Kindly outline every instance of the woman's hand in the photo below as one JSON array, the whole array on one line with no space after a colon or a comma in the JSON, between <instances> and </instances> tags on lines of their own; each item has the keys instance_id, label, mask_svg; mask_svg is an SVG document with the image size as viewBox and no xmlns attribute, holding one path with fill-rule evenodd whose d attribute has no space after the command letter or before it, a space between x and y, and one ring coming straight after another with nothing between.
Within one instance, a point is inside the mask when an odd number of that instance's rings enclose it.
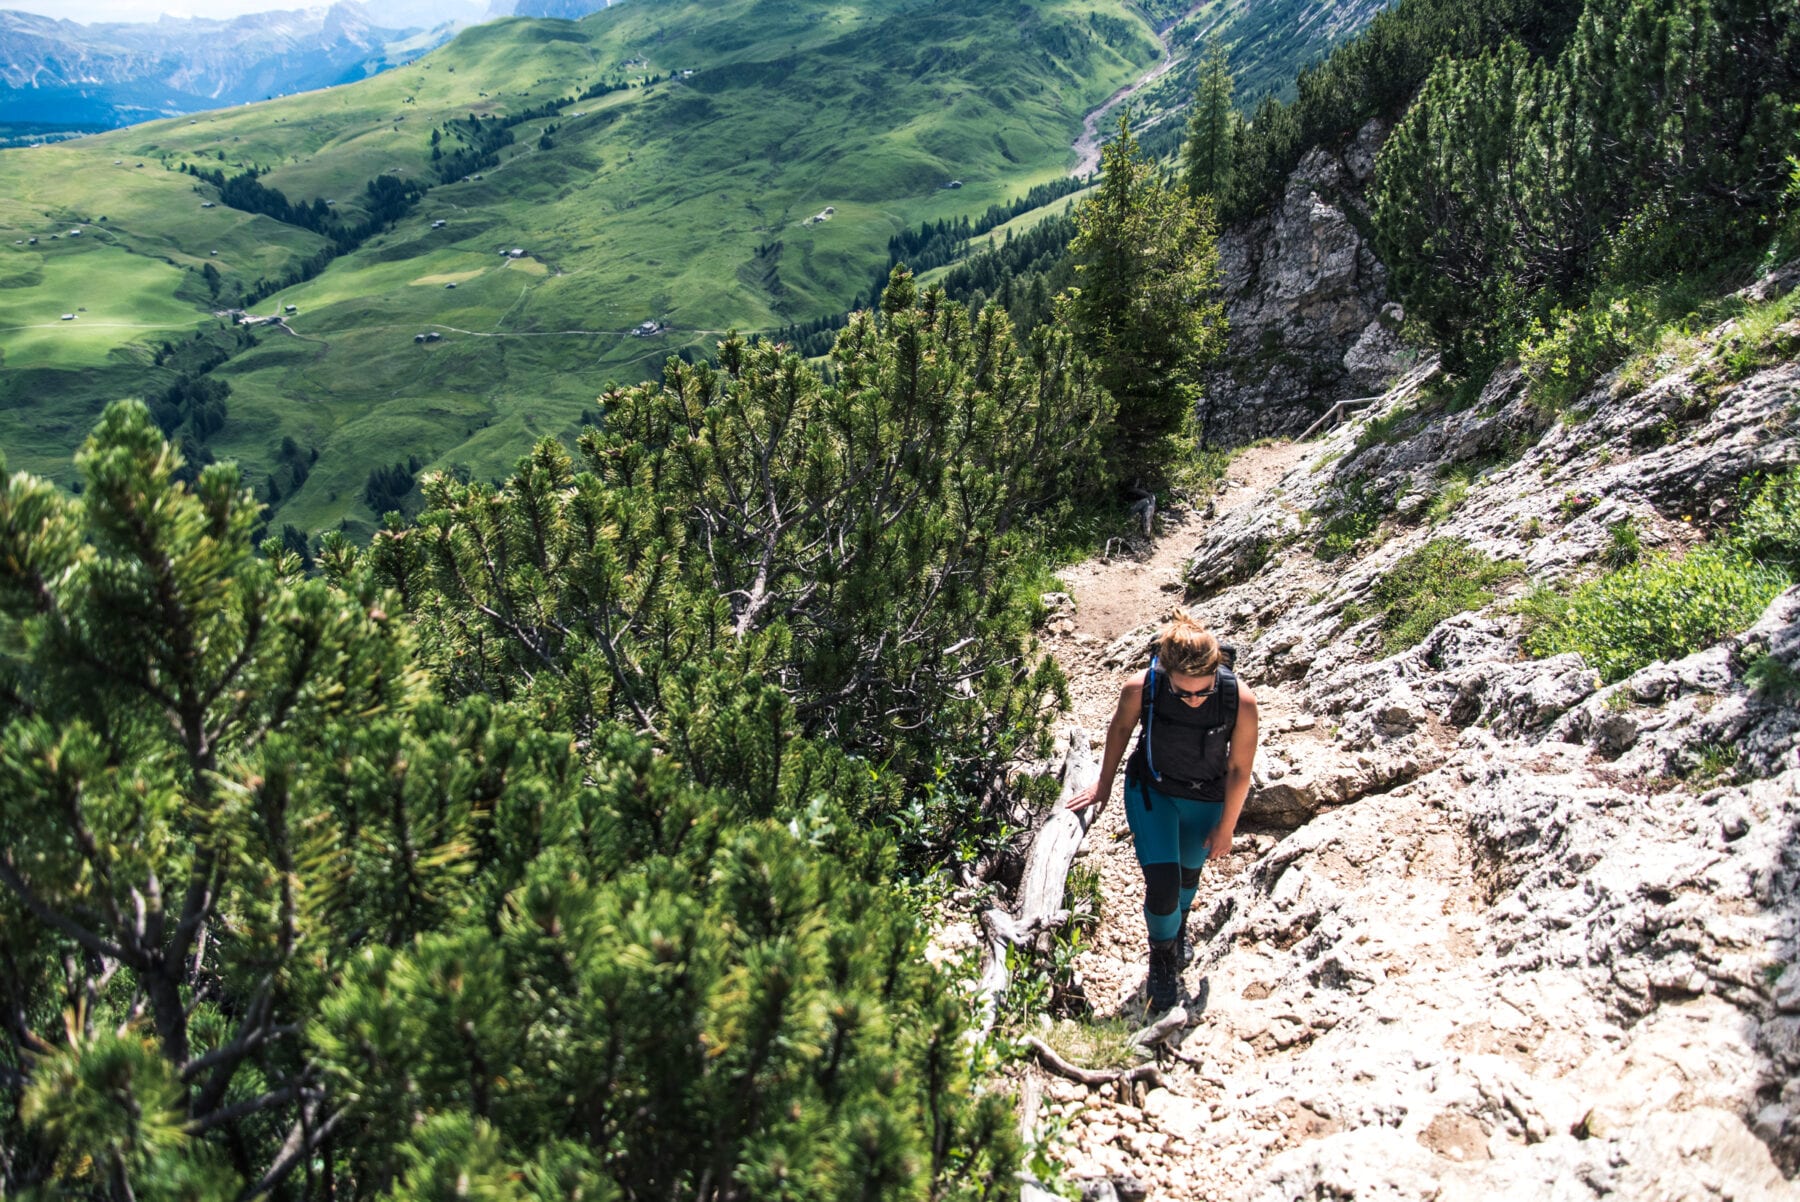
<instances>
[{"instance_id":1,"label":"woman's hand","mask_svg":"<svg viewBox=\"0 0 1800 1202\"><path fill-rule=\"evenodd\" d=\"M1067 804L1067 808L1072 811L1078 812L1092 805L1096 805L1103 809L1109 794L1101 789L1099 782L1095 784L1072 797Z\"/></svg>"},{"instance_id":2,"label":"woman's hand","mask_svg":"<svg viewBox=\"0 0 1800 1202\"><path fill-rule=\"evenodd\" d=\"M1209 860L1216 860L1231 854L1234 830L1221 822L1214 830L1209 840Z\"/></svg>"}]
</instances>

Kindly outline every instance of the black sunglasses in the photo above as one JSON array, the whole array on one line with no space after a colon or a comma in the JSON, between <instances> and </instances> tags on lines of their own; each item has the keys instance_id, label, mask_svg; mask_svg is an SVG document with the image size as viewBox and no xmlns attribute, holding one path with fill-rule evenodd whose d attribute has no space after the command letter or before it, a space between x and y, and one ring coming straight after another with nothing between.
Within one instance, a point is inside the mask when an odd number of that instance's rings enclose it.
<instances>
[{"instance_id":1,"label":"black sunglasses","mask_svg":"<svg viewBox=\"0 0 1800 1202\"><path fill-rule=\"evenodd\" d=\"M1190 690L1186 690L1175 685L1171 677L1168 682L1170 690L1179 699L1185 700L1189 699L1204 698L1215 694L1218 690L1218 682L1215 674L1213 683L1209 688Z\"/></svg>"}]
</instances>

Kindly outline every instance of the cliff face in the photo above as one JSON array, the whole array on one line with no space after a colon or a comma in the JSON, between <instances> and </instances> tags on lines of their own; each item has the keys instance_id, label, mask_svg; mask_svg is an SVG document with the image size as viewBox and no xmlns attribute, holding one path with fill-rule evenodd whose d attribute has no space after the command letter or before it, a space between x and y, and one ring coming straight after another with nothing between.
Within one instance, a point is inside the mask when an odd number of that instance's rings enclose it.
<instances>
[{"instance_id":1,"label":"cliff face","mask_svg":"<svg viewBox=\"0 0 1800 1202\"><path fill-rule=\"evenodd\" d=\"M1312 149L1288 178L1281 202L1270 213L1246 225L1224 231L1219 240L1222 280L1230 326L1226 359L1206 380L1205 416L1209 441L1217 445L1241 445L1260 437L1298 433L1336 400L1379 393L1412 359L1396 337L1403 313L1388 301L1386 273L1369 244L1366 196L1386 128L1370 121L1340 153Z\"/></svg>"},{"instance_id":2,"label":"cliff face","mask_svg":"<svg viewBox=\"0 0 1800 1202\"><path fill-rule=\"evenodd\" d=\"M1414 377L1359 421L1304 447L1252 449L1235 466L1182 578L1199 614L1241 651L1240 672L1262 701L1263 733L1254 789L1232 856L1207 868L1191 922L1202 948L1184 976L1192 1022L1158 1089L1128 1097L1049 1082L1050 1103L1067 1122L1070 1171L1121 1197L1131 1177L1157 1197L1266 1199L1800 1199L1800 697L1766 682L1800 675L1800 587L1779 594L1751 629L1606 686L1578 654L1528 659L1517 602L1532 586L1594 575L1617 521L1630 516L1647 552L1687 548L1736 510L1741 480L1800 465L1800 319L1767 332L1753 371L1724 364L1751 336L1733 322L1710 332L1648 384L1606 379L1559 418L1532 407L1518 373L1501 373L1471 409L1443 413ZM1443 620L1406 650L1384 650L1374 590L1407 554L1439 538L1524 564L1489 603ZM1129 1013L1143 975L1139 881L1128 847L1098 838L1089 854L1106 882L1105 918L1078 975L1098 1013ZM1150 626L1084 645L1077 625L1060 649L1092 694L1090 725L1117 695L1117 672L1139 667ZM1379 523L1335 560L1317 558L1321 516L1348 494L1361 498ZM1746 299L1768 299L1800 283L1794 269L1764 280Z\"/></svg>"}]
</instances>

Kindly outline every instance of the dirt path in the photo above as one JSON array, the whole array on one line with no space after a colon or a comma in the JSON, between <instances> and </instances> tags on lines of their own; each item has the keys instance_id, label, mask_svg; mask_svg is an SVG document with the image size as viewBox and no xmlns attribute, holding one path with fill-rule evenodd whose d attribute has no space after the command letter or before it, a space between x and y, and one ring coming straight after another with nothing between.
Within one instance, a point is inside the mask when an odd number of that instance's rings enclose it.
<instances>
[{"instance_id":1,"label":"dirt path","mask_svg":"<svg viewBox=\"0 0 1800 1202\"><path fill-rule=\"evenodd\" d=\"M1260 499L1310 448L1298 443L1252 447L1236 457L1205 512L1187 511L1168 515L1155 542L1141 556L1089 561L1060 573L1077 605L1071 622L1052 634L1050 645L1069 678L1074 702L1070 720L1086 732L1098 755L1106 726L1128 673L1105 663L1107 646L1137 628L1160 620L1181 601L1186 561L1207 525L1218 515ZM1101 920L1076 968L1095 1018L1138 1023L1146 952L1142 910L1142 877L1136 863L1115 780L1112 799L1100 815L1078 864L1099 871L1103 901ZM1135 1110L1125 1098L1053 1078L1045 1082L1045 1105L1065 1117L1083 1114L1083 1141L1060 1148L1058 1156L1073 1177L1131 1174L1149 1187L1154 1200L1203 1199L1214 1196L1222 1181L1198 1163L1173 1161L1149 1143L1139 1148L1123 1140ZM1275 843L1273 836L1240 827L1233 855L1206 867L1196 908L1226 890ZM1164 1066L1164 1086L1178 1098L1198 1100L1205 1089L1195 1068L1172 1060ZM1290 708L1277 688L1255 685L1266 728L1288 719ZM1095 1144L1086 1133L1119 1130L1117 1143ZM1197 971L1189 971L1183 984L1190 995L1200 988ZM1189 1002L1196 1019L1203 1002Z\"/></svg>"},{"instance_id":2,"label":"dirt path","mask_svg":"<svg viewBox=\"0 0 1800 1202\"><path fill-rule=\"evenodd\" d=\"M1168 45L1168 30L1174 29L1178 22L1173 22L1161 35L1164 46L1163 60L1132 83L1119 90L1102 105L1088 114L1084 121L1083 132L1073 145L1078 161L1070 174L1076 176L1086 176L1095 171L1101 162L1102 126L1118 108L1132 96L1160 78L1184 59L1173 55ZM1181 20L1205 5L1196 3Z\"/></svg>"},{"instance_id":3,"label":"dirt path","mask_svg":"<svg viewBox=\"0 0 1800 1202\"><path fill-rule=\"evenodd\" d=\"M1071 720L1095 735L1102 732L1115 704L1123 675L1103 666L1098 655L1107 645L1134 628L1163 618L1182 600L1186 563L1209 521L1261 496L1295 465L1309 449L1305 444L1287 443L1248 448L1236 457L1204 514L1185 509L1165 516L1156 539L1145 554L1087 561L1059 573L1076 604L1072 627L1053 639L1052 647L1069 678L1076 700Z\"/></svg>"}]
</instances>

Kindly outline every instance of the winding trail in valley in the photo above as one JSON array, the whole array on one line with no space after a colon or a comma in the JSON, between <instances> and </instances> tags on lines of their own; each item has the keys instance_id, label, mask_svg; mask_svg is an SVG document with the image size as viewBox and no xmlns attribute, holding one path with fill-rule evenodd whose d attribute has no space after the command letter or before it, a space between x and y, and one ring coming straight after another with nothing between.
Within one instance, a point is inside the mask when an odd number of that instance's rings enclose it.
<instances>
[{"instance_id":1,"label":"winding trail in valley","mask_svg":"<svg viewBox=\"0 0 1800 1202\"><path fill-rule=\"evenodd\" d=\"M1169 35L1182 21L1205 5L1197 3L1159 35L1163 43L1163 56L1161 61L1134 81L1115 93L1103 104L1088 114L1083 123L1083 132L1072 145L1078 161L1069 174L1080 177L1090 175L1099 167L1103 142L1102 130L1118 108L1138 93L1161 78L1185 59L1185 55L1176 57L1169 44Z\"/></svg>"}]
</instances>

